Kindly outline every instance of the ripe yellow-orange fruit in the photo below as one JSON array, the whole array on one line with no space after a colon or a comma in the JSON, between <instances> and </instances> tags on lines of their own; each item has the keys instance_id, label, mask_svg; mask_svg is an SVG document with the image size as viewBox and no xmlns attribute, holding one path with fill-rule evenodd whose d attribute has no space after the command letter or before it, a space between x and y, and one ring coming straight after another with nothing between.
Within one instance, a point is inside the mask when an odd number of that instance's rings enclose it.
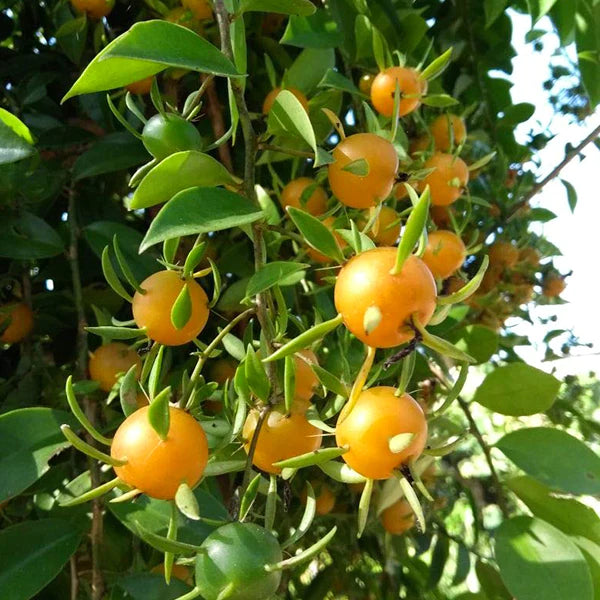
<instances>
[{"instance_id":1,"label":"ripe yellow-orange fruit","mask_svg":"<svg viewBox=\"0 0 600 600\"><path fill-rule=\"evenodd\" d=\"M393 209L386 206L382 206L376 219L367 235L379 246L393 246L399 237L401 226L399 214ZM358 219L358 225L361 229L364 228L371 217L367 212L366 215Z\"/></svg>"},{"instance_id":2,"label":"ripe yellow-orange fruit","mask_svg":"<svg viewBox=\"0 0 600 600\"><path fill-rule=\"evenodd\" d=\"M382 247L366 251L352 258L340 271L335 285L334 296L336 309L342 315L344 324L355 336L369 346L380 348L388 348L397 346L414 338L414 331L410 324L413 315L418 316L420 322L425 325L429 322L436 306L436 285L430 270L423 261L415 256L409 256L398 275L390 272L395 266L397 250L393 248ZM380 313L379 323L368 332L364 329L367 310L372 312L375 307Z\"/></svg>"},{"instance_id":3,"label":"ripe yellow-orange fruit","mask_svg":"<svg viewBox=\"0 0 600 600\"><path fill-rule=\"evenodd\" d=\"M491 266L501 268L511 268L515 266L519 259L519 250L509 242L498 241L494 243L490 248L488 253Z\"/></svg>"},{"instance_id":4,"label":"ripe yellow-orange fruit","mask_svg":"<svg viewBox=\"0 0 600 600\"><path fill-rule=\"evenodd\" d=\"M276 98L283 89L280 87L276 87L267 95L264 101L263 105L262 110L264 114L268 114L270 111L274 103ZM308 114L309 109L308 100L304 93L297 89L292 87L286 87L285 89L293 94L299 101L302 105Z\"/></svg>"},{"instance_id":5,"label":"ripe yellow-orange fruit","mask_svg":"<svg viewBox=\"0 0 600 600\"><path fill-rule=\"evenodd\" d=\"M136 366L136 372L139 377L141 372L142 362L137 352L123 343L119 342L113 342L103 345L96 349L90 358L88 367L91 379L99 383L100 389L106 392L110 392L117 380L118 373L125 374L131 367Z\"/></svg>"},{"instance_id":6,"label":"ripe yellow-orange fruit","mask_svg":"<svg viewBox=\"0 0 600 600\"><path fill-rule=\"evenodd\" d=\"M541 257L539 252L535 248L531 247L524 247L519 253L519 262L526 264L532 267L536 267L539 265Z\"/></svg>"},{"instance_id":7,"label":"ripe yellow-orange fruit","mask_svg":"<svg viewBox=\"0 0 600 600\"><path fill-rule=\"evenodd\" d=\"M369 96L371 89L375 77L373 74L367 73L360 77L359 83L359 88L362 93Z\"/></svg>"},{"instance_id":8,"label":"ripe yellow-orange fruit","mask_svg":"<svg viewBox=\"0 0 600 600\"><path fill-rule=\"evenodd\" d=\"M428 242L424 253L422 259L429 268L434 276L445 279L458 270L462 265L466 256L466 249L464 244L460 237L451 231L445 230L437 230L428 234Z\"/></svg>"},{"instance_id":9,"label":"ripe yellow-orange fruit","mask_svg":"<svg viewBox=\"0 0 600 600\"><path fill-rule=\"evenodd\" d=\"M260 469L269 473L277 474L281 472L281 468L277 467L273 463L317 450L321 446L322 432L308 422L305 416L300 412L293 411L287 416L282 409L274 409L268 415L260 430L253 458L253 464ZM248 452L259 418L259 412L255 409L249 412L243 427L243 434L246 452Z\"/></svg>"},{"instance_id":10,"label":"ripe yellow-orange fruit","mask_svg":"<svg viewBox=\"0 0 600 600\"><path fill-rule=\"evenodd\" d=\"M317 514L322 516L331 512L335 506L336 498L334 494L329 487L324 483L316 481L310 481L315 493L315 506ZM301 497L303 503L306 503L307 497L307 492L304 490Z\"/></svg>"},{"instance_id":11,"label":"ripe yellow-orange fruit","mask_svg":"<svg viewBox=\"0 0 600 600\"><path fill-rule=\"evenodd\" d=\"M431 204L435 206L447 206L455 202L461 195L469 180L469 174L468 167L461 158L448 154L436 152L431 158L427 160L424 166L425 169L434 169L421 182L421 189L425 189L425 185L429 185L431 194Z\"/></svg>"},{"instance_id":12,"label":"ripe yellow-orange fruit","mask_svg":"<svg viewBox=\"0 0 600 600\"><path fill-rule=\"evenodd\" d=\"M134 319L138 327L146 328L148 337L153 340L165 345L175 346L185 344L196 338L205 326L209 316L208 299L204 291L199 284L192 280L184 282L175 271L165 270L153 274L142 282L141 287L146 293L136 292L133 299L132 307ZM184 286L187 286L191 302L191 314L189 320L181 329L176 329L171 320L171 311L176 300Z\"/></svg>"},{"instance_id":13,"label":"ripe yellow-orange fruit","mask_svg":"<svg viewBox=\"0 0 600 600\"><path fill-rule=\"evenodd\" d=\"M182 5L191 11L195 18L202 20L207 19L211 19L213 15L211 6L208 0L182 0Z\"/></svg>"},{"instance_id":14,"label":"ripe yellow-orange fruit","mask_svg":"<svg viewBox=\"0 0 600 600\"><path fill-rule=\"evenodd\" d=\"M413 69L404 67L391 67L379 73L373 81L370 92L372 104L380 114L390 118L393 114L395 91L398 84L401 96L398 109L398 116L405 116L418 108L421 102L420 98L426 92L426 84L417 71Z\"/></svg>"},{"instance_id":15,"label":"ripe yellow-orange fruit","mask_svg":"<svg viewBox=\"0 0 600 600\"><path fill-rule=\"evenodd\" d=\"M444 206L430 206L430 215L432 220L435 224L438 229L446 229L451 226L452 222L450 215L453 210L452 208Z\"/></svg>"},{"instance_id":16,"label":"ripe yellow-orange fruit","mask_svg":"<svg viewBox=\"0 0 600 600\"><path fill-rule=\"evenodd\" d=\"M566 288L566 284L564 278L558 275L554 274L550 274L544 279L543 284L543 293L546 297L550 298L554 298L559 296Z\"/></svg>"},{"instance_id":17,"label":"ripe yellow-orange fruit","mask_svg":"<svg viewBox=\"0 0 600 600\"><path fill-rule=\"evenodd\" d=\"M306 177L299 177L289 182L282 190L280 200L281 204L284 210L289 206L302 209L314 216L322 215L326 210L328 195L321 186L315 186L312 192L304 202L302 202L302 197L305 190L310 186L314 186L315 182L313 179Z\"/></svg>"},{"instance_id":18,"label":"ripe yellow-orange fruit","mask_svg":"<svg viewBox=\"0 0 600 600\"><path fill-rule=\"evenodd\" d=\"M393 188L398 167L398 156L392 144L387 140L375 134L369 133L359 133L348 137L341 141L333 151L334 162L328 165L328 177L332 192L346 206L365 209L374 206L389 196ZM344 169L350 164L362 159L367 163L369 172L365 175L360 175Z\"/></svg>"},{"instance_id":19,"label":"ripe yellow-orange fruit","mask_svg":"<svg viewBox=\"0 0 600 600\"><path fill-rule=\"evenodd\" d=\"M383 526L386 531L393 535L401 535L414 526L415 520L414 514L409 504L405 499L401 499L383 511L380 517Z\"/></svg>"},{"instance_id":20,"label":"ripe yellow-orange fruit","mask_svg":"<svg viewBox=\"0 0 600 600\"><path fill-rule=\"evenodd\" d=\"M193 583L193 576L192 572L190 568L183 565L173 564L171 573L172 577L176 578L190 585L194 584ZM164 567L164 563L160 563L151 569L151 572L157 574L164 575L165 570Z\"/></svg>"},{"instance_id":21,"label":"ripe yellow-orange fruit","mask_svg":"<svg viewBox=\"0 0 600 600\"><path fill-rule=\"evenodd\" d=\"M34 324L33 313L29 307L24 303L17 303L5 305L0 307L0 327L4 326L8 324L0 336L0 342L6 344L13 344L22 341L32 331Z\"/></svg>"},{"instance_id":22,"label":"ripe yellow-orange fruit","mask_svg":"<svg viewBox=\"0 0 600 600\"><path fill-rule=\"evenodd\" d=\"M452 136L455 148L466 140L466 127L463 119L453 114L439 115L431 124L430 129L437 150L444 152L450 151L453 147L450 132L452 132Z\"/></svg>"},{"instance_id":23,"label":"ripe yellow-orange fruit","mask_svg":"<svg viewBox=\"0 0 600 600\"><path fill-rule=\"evenodd\" d=\"M108 15L114 9L115 0L71 0L71 4L77 12L87 14L90 18L98 20Z\"/></svg>"},{"instance_id":24,"label":"ripe yellow-orange fruit","mask_svg":"<svg viewBox=\"0 0 600 600\"><path fill-rule=\"evenodd\" d=\"M233 380L237 369L237 362L232 359L226 358L219 358L211 363L208 371L210 380L222 385L228 380Z\"/></svg>"},{"instance_id":25,"label":"ripe yellow-orange fruit","mask_svg":"<svg viewBox=\"0 0 600 600\"><path fill-rule=\"evenodd\" d=\"M154 77L150 75L149 77L136 81L126 86L126 90L133 94L144 95L149 93L151 89Z\"/></svg>"}]
</instances>

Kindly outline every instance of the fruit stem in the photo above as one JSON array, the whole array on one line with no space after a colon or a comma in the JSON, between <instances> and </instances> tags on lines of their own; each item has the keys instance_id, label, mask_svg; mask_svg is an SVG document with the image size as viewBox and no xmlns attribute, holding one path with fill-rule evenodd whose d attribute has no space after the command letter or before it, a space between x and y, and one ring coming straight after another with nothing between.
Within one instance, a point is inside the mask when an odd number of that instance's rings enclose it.
<instances>
[{"instance_id":1,"label":"fruit stem","mask_svg":"<svg viewBox=\"0 0 600 600\"><path fill-rule=\"evenodd\" d=\"M370 346L366 346L367 350L366 356L353 385L347 405L344 407L345 417L343 418L347 418L356 404L366 382L369 373L372 367L375 358L376 348ZM344 422L341 419L339 423Z\"/></svg>"},{"instance_id":2,"label":"fruit stem","mask_svg":"<svg viewBox=\"0 0 600 600\"><path fill-rule=\"evenodd\" d=\"M58 505L66 508L81 504L99 497L110 491L120 483L121 483L120 479L117 477L110 481L95 488L73 499Z\"/></svg>"},{"instance_id":3,"label":"fruit stem","mask_svg":"<svg viewBox=\"0 0 600 600\"><path fill-rule=\"evenodd\" d=\"M84 441L76 435L68 425L61 425L61 430L67 439L75 448L92 458L104 462L113 466L122 466L126 464L128 460L122 460L116 459L102 452Z\"/></svg>"}]
</instances>

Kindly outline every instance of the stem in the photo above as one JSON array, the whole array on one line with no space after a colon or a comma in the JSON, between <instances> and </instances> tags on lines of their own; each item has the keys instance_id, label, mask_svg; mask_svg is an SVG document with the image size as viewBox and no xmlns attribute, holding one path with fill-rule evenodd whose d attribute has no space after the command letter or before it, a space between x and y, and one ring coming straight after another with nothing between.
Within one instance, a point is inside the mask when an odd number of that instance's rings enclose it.
<instances>
[{"instance_id":1,"label":"stem","mask_svg":"<svg viewBox=\"0 0 600 600\"><path fill-rule=\"evenodd\" d=\"M314 154L313 152L298 150L290 148L287 148L276 145L265 143L261 143L258 147L259 150L277 152L294 156L314 159Z\"/></svg>"},{"instance_id":2,"label":"stem","mask_svg":"<svg viewBox=\"0 0 600 600\"><path fill-rule=\"evenodd\" d=\"M366 356L353 385L347 405L344 407L345 413L345 417L349 416L357 402L360 395L364 387L375 358L376 348L370 346L366 346L367 350Z\"/></svg>"},{"instance_id":3,"label":"stem","mask_svg":"<svg viewBox=\"0 0 600 600\"><path fill-rule=\"evenodd\" d=\"M229 81L238 110L245 146L243 186L244 194L247 198L258 205L255 189L255 169L258 146L258 140L244 96L244 91L240 83L240 79L230 77ZM262 409L251 441L240 496L242 498L248 486L254 453L262 426L270 410L271 406L275 404L280 394L275 364L267 364L267 372L271 385L271 397L267 406ZM267 310L269 303L267 292L256 295L256 313L262 331L265 348L267 355L272 354L275 329ZM221 42L221 50L230 60L234 60L230 31L230 17L223 0L214 0L214 10L219 29ZM263 223L253 222L252 231L255 271L258 272L266 263L266 251L263 235Z\"/></svg>"},{"instance_id":4,"label":"stem","mask_svg":"<svg viewBox=\"0 0 600 600\"><path fill-rule=\"evenodd\" d=\"M549 183L557 177L566 166L570 163L572 159L579 155L585 147L596 140L600 135L600 125L598 125L591 133L582 140L579 144L566 154L562 161L545 177L533 186L523 199L512 208L511 213L512 215L525 205Z\"/></svg>"},{"instance_id":5,"label":"stem","mask_svg":"<svg viewBox=\"0 0 600 600\"><path fill-rule=\"evenodd\" d=\"M214 79L210 76L202 75L203 82L202 86L206 86L206 111L212 126L213 132L216 140L220 139L225 135L226 131L223 115L223 110L218 96ZM233 164L229 145L227 142L222 144L218 148L219 158L229 171L233 172Z\"/></svg>"},{"instance_id":6,"label":"stem","mask_svg":"<svg viewBox=\"0 0 600 600\"><path fill-rule=\"evenodd\" d=\"M70 265L72 280L73 294L77 317L76 357L74 368L74 374L77 379L84 379L86 375L87 358L88 352L86 324L79 264L78 244L80 232L78 225L74 185L68 189L68 220L70 236L70 241L68 253L68 261ZM92 503L91 549L92 559L92 600L101 600L104 595L104 584L101 566L101 550L103 535L103 525L102 502L100 498L95 498ZM88 458L88 466L90 471L92 488L98 487L101 483L99 466L95 460ZM97 415L97 403L91 401L88 397L84 397L83 401L86 417L93 425ZM93 444L93 439L88 435L88 443Z\"/></svg>"},{"instance_id":7,"label":"stem","mask_svg":"<svg viewBox=\"0 0 600 600\"><path fill-rule=\"evenodd\" d=\"M79 582L77 566L77 555L75 554L70 557L70 566L71 588L71 600L77 600L79 591Z\"/></svg>"},{"instance_id":8,"label":"stem","mask_svg":"<svg viewBox=\"0 0 600 600\"><path fill-rule=\"evenodd\" d=\"M509 519L509 511L504 491L492 459L490 448L484 439L470 411L467 403L459 396L457 399L459 405L468 420L471 432L477 440L484 454L496 489L497 503L504 517Z\"/></svg>"}]
</instances>

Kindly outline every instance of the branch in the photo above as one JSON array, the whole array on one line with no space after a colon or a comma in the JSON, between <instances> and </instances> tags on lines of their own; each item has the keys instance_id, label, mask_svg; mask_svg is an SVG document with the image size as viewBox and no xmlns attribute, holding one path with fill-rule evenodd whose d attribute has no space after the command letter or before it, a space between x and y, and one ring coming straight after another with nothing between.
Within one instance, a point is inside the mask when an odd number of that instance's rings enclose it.
<instances>
[{"instance_id":1,"label":"branch","mask_svg":"<svg viewBox=\"0 0 600 600\"><path fill-rule=\"evenodd\" d=\"M459 396L457 399L459 405L468 420L471 432L478 442L485 456L494 484L498 505L505 518L509 518L509 510L505 494L497 472L494 466L490 448L485 441L470 411L467 403Z\"/></svg>"},{"instance_id":2,"label":"branch","mask_svg":"<svg viewBox=\"0 0 600 600\"><path fill-rule=\"evenodd\" d=\"M536 195L549 183L557 177L566 166L570 163L572 159L579 155L585 147L596 140L600 135L600 125L599 125L579 144L566 154L563 160L545 177L542 180L535 184L523 199L513 207L511 214L513 214L526 204Z\"/></svg>"},{"instance_id":3,"label":"branch","mask_svg":"<svg viewBox=\"0 0 600 600\"><path fill-rule=\"evenodd\" d=\"M70 242L68 252L68 261L70 265L74 300L77 316L76 360L74 370L74 374L77 379L85 379L86 373L88 351L86 326L81 279L79 265L78 245L80 232L78 226L74 186L71 186L68 191L68 221L70 236ZM104 593L104 584L101 566L101 559L103 532L103 519L101 498L96 498L92 504L92 519L91 538L92 560L92 600L102 600ZM92 488L100 486L100 472L98 463L89 457L88 464L90 471ZM83 401L86 415L91 422L95 422L97 415L97 403L85 397ZM95 443L88 434L88 443ZM71 573L73 577L74 564L71 563ZM77 585L72 581L73 589Z\"/></svg>"}]
</instances>

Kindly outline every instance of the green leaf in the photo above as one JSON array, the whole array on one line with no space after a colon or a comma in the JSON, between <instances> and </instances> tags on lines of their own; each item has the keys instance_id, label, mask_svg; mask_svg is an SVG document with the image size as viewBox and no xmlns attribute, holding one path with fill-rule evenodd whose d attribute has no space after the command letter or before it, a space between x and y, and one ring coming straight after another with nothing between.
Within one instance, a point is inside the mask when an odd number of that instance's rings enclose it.
<instances>
[{"instance_id":1,"label":"green leaf","mask_svg":"<svg viewBox=\"0 0 600 600\"><path fill-rule=\"evenodd\" d=\"M148 391L151 403L159 393L163 371L163 365L165 349L165 346L158 344L158 350L155 356L148 356L145 362L151 362L151 366L147 383Z\"/></svg>"},{"instance_id":2,"label":"green leaf","mask_svg":"<svg viewBox=\"0 0 600 600\"><path fill-rule=\"evenodd\" d=\"M567 193L567 198L570 210L573 214L577 203L577 193L573 185L569 182L560 178L561 182L565 188Z\"/></svg>"},{"instance_id":3,"label":"green leaf","mask_svg":"<svg viewBox=\"0 0 600 600\"><path fill-rule=\"evenodd\" d=\"M423 105L439 108L444 108L456 105L458 104L458 101L454 98L446 94L429 94L421 98L421 101Z\"/></svg>"},{"instance_id":4,"label":"green leaf","mask_svg":"<svg viewBox=\"0 0 600 600\"><path fill-rule=\"evenodd\" d=\"M127 132L118 132L106 135L78 157L73 166L73 176L75 180L79 180L99 175L126 170L148 160L148 153L140 141L132 136Z\"/></svg>"},{"instance_id":5,"label":"green leaf","mask_svg":"<svg viewBox=\"0 0 600 600\"><path fill-rule=\"evenodd\" d=\"M53 257L63 252L64 248L63 240L53 228L40 218L26 211L21 211L18 216L12 216L4 215L0 222L0 257L22 260L33 260Z\"/></svg>"},{"instance_id":6,"label":"green leaf","mask_svg":"<svg viewBox=\"0 0 600 600\"><path fill-rule=\"evenodd\" d=\"M507 481L506 484L527 506L535 516L549 523L569 536L586 538L600 546L600 518L594 509L572 498L556 497L550 488L527 476L520 476Z\"/></svg>"},{"instance_id":7,"label":"green leaf","mask_svg":"<svg viewBox=\"0 0 600 600\"><path fill-rule=\"evenodd\" d=\"M317 218L302 210L294 207L288 207L287 211L296 226L309 245L318 251L334 259L339 262L343 262L344 258L342 253L330 229Z\"/></svg>"},{"instance_id":8,"label":"green leaf","mask_svg":"<svg viewBox=\"0 0 600 600\"><path fill-rule=\"evenodd\" d=\"M348 484L353 483L362 483L366 481L366 478L355 471L346 464L338 461L329 461L318 465L319 467L326 475L339 482Z\"/></svg>"},{"instance_id":9,"label":"green leaf","mask_svg":"<svg viewBox=\"0 0 600 600\"><path fill-rule=\"evenodd\" d=\"M550 11L557 0L528 0L530 4L530 8L532 13L532 22L535 23L538 21Z\"/></svg>"},{"instance_id":10,"label":"green leaf","mask_svg":"<svg viewBox=\"0 0 600 600\"><path fill-rule=\"evenodd\" d=\"M172 307L170 317L171 322L176 329L180 330L188 323L192 312L192 304L190 295L188 285L184 285L177 297Z\"/></svg>"},{"instance_id":11,"label":"green leaf","mask_svg":"<svg viewBox=\"0 0 600 600\"><path fill-rule=\"evenodd\" d=\"M220 188L205 188L197 187L180 192L162 208L151 224L140 246L140 252L143 252L153 245L170 238L222 230L249 224L263 217L263 213L255 207L253 203L240 195Z\"/></svg>"},{"instance_id":12,"label":"green leaf","mask_svg":"<svg viewBox=\"0 0 600 600\"><path fill-rule=\"evenodd\" d=\"M125 327L109 326L99 326L95 327L85 327L87 332L114 340L121 340L134 339L140 337L145 337L146 333L145 329L137 329Z\"/></svg>"},{"instance_id":13,"label":"green leaf","mask_svg":"<svg viewBox=\"0 0 600 600\"><path fill-rule=\"evenodd\" d=\"M190 519L193 520L200 520L200 514L198 502L191 488L186 483L182 483L178 488L175 497L175 502L180 512Z\"/></svg>"},{"instance_id":14,"label":"green leaf","mask_svg":"<svg viewBox=\"0 0 600 600\"><path fill-rule=\"evenodd\" d=\"M535 105L528 103L519 103L509 107L504 111L504 115L501 120L502 124L507 123L511 125L515 125L529 120L535 114Z\"/></svg>"},{"instance_id":15,"label":"green leaf","mask_svg":"<svg viewBox=\"0 0 600 600\"><path fill-rule=\"evenodd\" d=\"M254 274L248 282L246 293L247 297L253 297L271 288L276 285L282 286L295 284L304 277L305 271L309 266L308 264L291 262L276 261L267 264Z\"/></svg>"},{"instance_id":16,"label":"green leaf","mask_svg":"<svg viewBox=\"0 0 600 600\"><path fill-rule=\"evenodd\" d=\"M262 477L259 472L252 480L249 484L244 494L241 499L240 504L240 514L239 512L240 521L244 521L254 502L257 496L258 492L259 485L261 482Z\"/></svg>"},{"instance_id":17,"label":"green leaf","mask_svg":"<svg viewBox=\"0 0 600 600\"><path fill-rule=\"evenodd\" d=\"M124 415L127 417L137 410L137 395L141 392L138 384L137 365L133 365L121 380L119 391L120 402Z\"/></svg>"},{"instance_id":18,"label":"green leaf","mask_svg":"<svg viewBox=\"0 0 600 600\"><path fill-rule=\"evenodd\" d=\"M23 159L35 153L34 142L32 135L26 125L21 122L18 118L0 107L0 165L15 162Z\"/></svg>"},{"instance_id":19,"label":"green leaf","mask_svg":"<svg viewBox=\"0 0 600 600\"><path fill-rule=\"evenodd\" d=\"M406 260L412 252L417 242L425 230L426 223L429 215L429 204L430 198L429 187L427 187L412 210L408 218L397 249L396 262L392 272L396 274L400 273Z\"/></svg>"},{"instance_id":20,"label":"green leaf","mask_svg":"<svg viewBox=\"0 0 600 600\"><path fill-rule=\"evenodd\" d=\"M332 460L342 455L348 451L344 448L332 447L330 448L323 448L301 455L273 463L276 466L283 468L301 468L315 465L319 465Z\"/></svg>"},{"instance_id":21,"label":"green leaf","mask_svg":"<svg viewBox=\"0 0 600 600\"><path fill-rule=\"evenodd\" d=\"M149 406L147 417L150 424L155 431L163 441L167 439L170 426L170 422L169 401L171 393L171 387L166 388L152 400Z\"/></svg>"},{"instance_id":22,"label":"green leaf","mask_svg":"<svg viewBox=\"0 0 600 600\"><path fill-rule=\"evenodd\" d=\"M315 342L321 339L336 328L342 323L342 318L340 314L332 319L318 324L307 330L292 340L288 342L279 348L272 354L264 360L267 362L280 359L297 352L311 345Z\"/></svg>"},{"instance_id":23,"label":"green leaf","mask_svg":"<svg viewBox=\"0 0 600 600\"><path fill-rule=\"evenodd\" d=\"M360 177L366 177L369 173L369 164L364 158L360 158L350 162L342 168L342 170L353 174Z\"/></svg>"},{"instance_id":24,"label":"green leaf","mask_svg":"<svg viewBox=\"0 0 600 600\"><path fill-rule=\"evenodd\" d=\"M315 364L316 365L311 365L311 369L313 370L321 384L324 385L327 390L345 398L349 397L349 389L334 375L320 366Z\"/></svg>"},{"instance_id":25,"label":"green leaf","mask_svg":"<svg viewBox=\"0 0 600 600\"><path fill-rule=\"evenodd\" d=\"M428 578L428 587L431 589L435 588L441 580L449 555L449 541L447 537L443 535L440 535L437 540L432 552L432 555Z\"/></svg>"},{"instance_id":26,"label":"green leaf","mask_svg":"<svg viewBox=\"0 0 600 600\"><path fill-rule=\"evenodd\" d=\"M499 338L498 334L490 328L480 325L467 325L457 331L453 338L457 347L471 356L476 360L476 364L481 364L486 362L498 351Z\"/></svg>"},{"instance_id":27,"label":"green leaf","mask_svg":"<svg viewBox=\"0 0 600 600\"><path fill-rule=\"evenodd\" d=\"M458 544L457 549L456 568L452 582L453 586L459 585L465 581L471 569L470 552L463 544Z\"/></svg>"},{"instance_id":28,"label":"green leaf","mask_svg":"<svg viewBox=\"0 0 600 600\"><path fill-rule=\"evenodd\" d=\"M0 585L3 600L27 600L34 596L56 577L77 549L84 533L82 527L72 520L52 519L43 519L23 522L0 531Z\"/></svg>"},{"instance_id":29,"label":"green leaf","mask_svg":"<svg viewBox=\"0 0 600 600\"><path fill-rule=\"evenodd\" d=\"M482 591L485 592L483 600L487 600L492 597L495 600L513 600L512 594L509 593L504 584L497 569L488 563L478 560L475 569Z\"/></svg>"},{"instance_id":30,"label":"green leaf","mask_svg":"<svg viewBox=\"0 0 600 600\"><path fill-rule=\"evenodd\" d=\"M267 402L270 394L270 383L263 365L250 345L249 344L247 351L245 365L245 374L247 383L254 395L264 402Z\"/></svg>"},{"instance_id":31,"label":"green leaf","mask_svg":"<svg viewBox=\"0 0 600 600\"><path fill-rule=\"evenodd\" d=\"M240 13L255 11L260 12L266 12L293 15L309 16L315 13L316 7L308 0L241 0L239 8Z\"/></svg>"},{"instance_id":32,"label":"green leaf","mask_svg":"<svg viewBox=\"0 0 600 600\"><path fill-rule=\"evenodd\" d=\"M421 78L430 81L442 74L449 64L451 58L452 52L452 48L448 48L445 52L436 58L423 70L421 74Z\"/></svg>"},{"instance_id":33,"label":"green leaf","mask_svg":"<svg viewBox=\"0 0 600 600\"><path fill-rule=\"evenodd\" d=\"M487 28L491 26L505 10L508 4L508 0L484 0L485 27Z\"/></svg>"},{"instance_id":34,"label":"green leaf","mask_svg":"<svg viewBox=\"0 0 600 600\"><path fill-rule=\"evenodd\" d=\"M475 392L474 400L489 409L504 415L517 416L531 415L548 410L553 404L560 387L560 381L553 376L524 363L512 363L495 369L487 375L485 379Z\"/></svg>"},{"instance_id":35,"label":"green leaf","mask_svg":"<svg viewBox=\"0 0 600 600\"><path fill-rule=\"evenodd\" d=\"M0 503L19 494L40 478L49 468L48 462L54 456L69 445L59 428L63 422L77 428L77 421L70 413L47 408L37 407L20 409L8 412L0 416L0 474Z\"/></svg>"},{"instance_id":36,"label":"green leaf","mask_svg":"<svg viewBox=\"0 0 600 600\"><path fill-rule=\"evenodd\" d=\"M113 503L107 503L107 507L118 520L133 533L137 536L140 527L157 535L166 536L171 515L171 507L169 502L153 499L145 495L140 495L135 502ZM215 527L203 521L194 521L186 518L183 514L178 514L178 539L183 542L198 545L213 531ZM201 509L202 517L214 520L225 520L229 518L227 510L222 503L200 486L193 491Z\"/></svg>"},{"instance_id":37,"label":"green leaf","mask_svg":"<svg viewBox=\"0 0 600 600\"><path fill-rule=\"evenodd\" d=\"M148 572L140 572L121 576L115 581L115 585L119 590L123 590L131 600L176 600L181 596L191 591L191 587L179 579L172 577L168 585L165 581L165 577L161 574Z\"/></svg>"},{"instance_id":38,"label":"green leaf","mask_svg":"<svg viewBox=\"0 0 600 600\"><path fill-rule=\"evenodd\" d=\"M311 94L317 87L319 83L330 69L333 69L336 63L335 56L335 52L333 48L320 49L306 48L298 55L292 64L288 69L286 75L287 80L295 87L306 94ZM317 98L311 98L311 113L313 102L317 101L318 95ZM316 130L318 128L313 118L313 123Z\"/></svg>"},{"instance_id":39,"label":"green leaf","mask_svg":"<svg viewBox=\"0 0 600 600\"><path fill-rule=\"evenodd\" d=\"M222 185L233 185L238 181L222 164L209 155L196 151L185 151L173 154L164 159L157 165L144 177L135 191L129 207L133 210L150 207L168 201L180 192L186 189L196 187L212 187Z\"/></svg>"},{"instance_id":40,"label":"green leaf","mask_svg":"<svg viewBox=\"0 0 600 600\"><path fill-rule=\"evenodd\" d=\"M108 44L91 62L63 99L63 101L77 95L107 90L124 86L157 73L168 67L172 67L228 76L238 75L236 68L217 48L187 28L162 20L150 20L135 24L127 31Z\"/></svg>"},{"instance_id":41,"label":"green leaf","mask_svg":"<svg viewBox=\"0 0 600 600\"><path fill-rule=\"evenodd\" d=\"M280 41L281 43L304 48L336 48L342 45L343 41L343 34L338 28L336 24L329 16L327 11L319 9L310 17L296 16L290 16L286 29Z\"/></svg>"},{"instance_id":42,"label":"green leaf","mask_svg":"<svg viewBox=\"0 0 600 600\"><path fill-rule=\"evenodd\" d=\"M509 591L520 600L563 600L567 598L576 598L580 600L593 600L594 596L591 577L583 555L570 538L546 522L526 516L519 516L503 522L498 529L496 536L495 553L501 576Z\"/></svg>"},{"instance_id":43,"label":"green leaf","mask_svg":"<svg viewBox=\"0 0 600 600\"><path fill-rule=\"evenodd\" d=\"M317 150L316 137L309 117L305 109L295 95L288 90L283 89L277 96L269 113L267 122L269 132L273 134L286 134L301 138L316 154Z\"/></svg>"},{"instance_id":44,"label":"green leaf","mask_svg":"<svg viewBox=\"0 0 600 600\"><path fill-rule=\"evenodd\" d=\"M585 494L596 495L600 493L600 458L585 444L562 430L540 427L522 429L509 433L497 442L496 446L516 465L532 477L554 489L573 494Z\"/></svg>"},{"instance_id":45,"label":"green leaf","mask_svg":"<svg viewBox=\"0 0 600 600\"><path fill-rule=\"evenodd\" d=\"M330 68L325 74L318 84L318 88L331 88L347 92L353 94L360 95L361 93L359 89L355 86L354 82L335 70Z\"/></svg>"},{"instance_id":46,"label":"green leaf","mask_svg":"<svg viewBox=\"0 0 600 600\"><path fill-rule=\"evenodd\" d=\"M103 250L101 261L103 274L105 279L115 293L117 294L127 301L132 302L133 298L124 287L119 278L113 266L110 254L110 250L108 246Z\"/></svg>"}]
</instances>

